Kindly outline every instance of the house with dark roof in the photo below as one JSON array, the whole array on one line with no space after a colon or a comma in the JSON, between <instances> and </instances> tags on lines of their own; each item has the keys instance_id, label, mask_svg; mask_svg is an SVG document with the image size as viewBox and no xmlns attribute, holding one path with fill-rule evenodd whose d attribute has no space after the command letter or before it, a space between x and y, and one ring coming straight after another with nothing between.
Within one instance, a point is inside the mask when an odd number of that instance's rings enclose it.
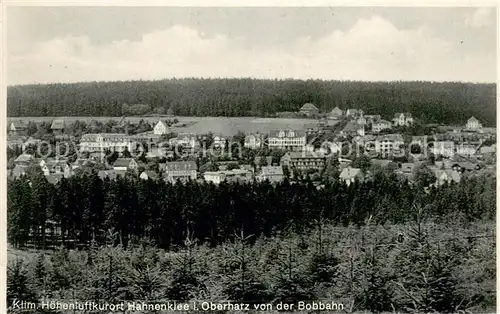
<instances>
[{"instance_id":1,"label":"house with dark roof","mask_svg":"<svg viewBox=\"0 0 500 314\"><path fill-rule=\"evenodd\" d=\"M54 119L52 122L50 129L51 129L54 134L59 135L64 133L65 125L65 124L64 120L60 119Z\"/></svg>"},{"instance_id":2,"label":"house with dark roof","mask_svg":"<svg viewBox=\"0 0 500 314\"><path fill-rule=\"evenodd\" d=\"M314 104L310 103L306 103L301 107L299 112L307 116L313 116L318 114L319 112L319 110Z\"/></svg>"},{"instance_id":3,"label":"house with dark roof","mask_svg":"<svg viewBox=\"0 0 500 314\"><path fill-rule=\"evenodd\" d=\"M115 162L113 164L113 169L116 170L123 170L121 171L131 170L135 171L137 170L139 165L138 164L133 158L117 158Z\"/></svg>"},{"instance_id":4,"label":"house with dark roof","mask_svg":"<svg viewBox=\"0 0 500 314\"><path fill-rule=\"evenodd\" d=\"M361 125L359 124L355 121L349 121L341 131L340 133L341 135L360 136L365 136L365 130L364 125Z\"/></svg>"},{"instance_id":5,"label":"house with dark roof","mask_svg":"<svg viewBox=\"0 0 500 314\"><path fill-rule=\"evenodd\" d=\"M325 166L326 158L323 154L304 151L302 152L288 152L281 158L280 163L282 166L286 166L290 169L307 170L322 170Z\"/></svg>"}]
</instances>

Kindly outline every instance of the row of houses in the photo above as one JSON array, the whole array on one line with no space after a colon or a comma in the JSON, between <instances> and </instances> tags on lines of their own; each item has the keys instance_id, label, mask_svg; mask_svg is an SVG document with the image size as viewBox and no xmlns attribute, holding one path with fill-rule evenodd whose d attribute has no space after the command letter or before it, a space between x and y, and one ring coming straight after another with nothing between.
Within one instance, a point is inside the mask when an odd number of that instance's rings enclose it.
<instances>
[{"instance_id":1,"label":"row of houses","mask_svg":"<svg viewBox=\"0 0 500 314\"><path fill-rule=\"evenodd\" d=\"M28 130L28 125L26 124L21 120L14 120L9 123L8 127L8 131L9 135L26 135L26 134ZM53 133L57 135L62 134L64 133L66 126L65 121L62 119L54 119L51 124L50 129Z\"/></svg>"},{"instance_id":2,"label":"row of houses","mask_svg":"<svg viewBox=\"0 0 500 314\"><path fill-rule=\"evenodd\" d=\"M95 163L88 159L78 159L73 163L69 163L67 159L48 158L44 159L38 159L29 154L22 154L16 158L14 162L15 166L11 173L11 177L18 178L26 174L30 166L38 166L48 180L50 182L55 184L63 178L68 178L74 175L76 169L92 167ZM205 181L218 184L224 181L231 182L248 182L253 180L254 178L259 181L269 180L275 182L283 180L283 169L281 165L275 166L271 165L258 167L259 173L254 176L254 171L253 167L241 165L239 169L212 171L203 172L203 177ZM173 183L179 181L184 182L198 179L198 168L196 162L192 161L180 161L176 162L171 162L159 163L159 167L158 172L149 170L142 170L138 176L142 179L151 179L156 180L161 176L164 180ZM132 158L118 158L105 170L98 170L98 176L102 179L108 178L113 179L125 175L130 172L137 173L146 165Z\"/></svg>"},{"instance_id":3,"label":"row of houses","mask_svg":"<svg viewBox=\"0 0 500 314\"><path fill-rule=\"evenodd\" d=\"M458 183L463 179L471 176L480 175L487 173L494 174L495 172L494 166L487 166L468 161L461 161L457 162L447 161L443 161L430 165L425 166L431 171L435 178L435 181L432 185L436 186L453 183ZM348 185L356 181L362 181L370 179L371 175L370 171L363 172L362 169L353 167L346 165L339 174L339 179ZM397 165L397 169L393 172L402 179L406 179L410 183L415 182L415 174L418 167L422 166L424 162L415 162L411 163L402 163ZM373 164L381 162L383 167L387 166L387 161L375 159L371 161Z\"/></svg>"}]
</instances>

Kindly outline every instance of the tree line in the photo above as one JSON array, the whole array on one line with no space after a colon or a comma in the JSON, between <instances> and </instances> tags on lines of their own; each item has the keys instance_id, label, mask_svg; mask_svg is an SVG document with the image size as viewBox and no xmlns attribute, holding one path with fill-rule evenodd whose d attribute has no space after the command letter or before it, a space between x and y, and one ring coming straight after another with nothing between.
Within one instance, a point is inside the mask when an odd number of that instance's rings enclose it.
<instances>
[{"instance_id":1,"label":"tree line","mask_svg":"<svg viewBox=\"0 0 500 314\"><path fill-rule=\"evenodd\" d=\"M303 80L220 79L203 79L188 78L151 81L98 82L63 84L9 86L7 93L7 108L9 116L123 116L124 104L142 104L151 108L151 113L167 113L183 116L273 116L277 113L283 112L298 111L304 103L313 103L323 112L327 112L337 106L343 109L352 108L362 109L368 114L380 114L384 119L389 119L397 112L410 112L417 118L427 123L464 124L469 117L474 116L488 126L496 126L496 85L453 82L444 83L426 82L374 82Z\"/></svg>"},{"instance_id":2,"label":"tree line","mask_svg":"<svg viewBox=\"0 0 500 314\"><path fill-rule=\"evenodd\" d=\"M434 188L424 189L425 182L411 185L392 174L380 171L371 180L364 182L355 182L348 186L337 180L329 180L320 189L307 179L300 183L291 183L287 180L274 186L268 182L241 184L222 183L218 185L193 181L183 184L173 184L162 181L140 180L127 176L113 180L102 180L94 173L84 174L61 180L57 185L50 185L42 174L8 181L8 237L11 244L21 247L31 240L39 248L46 247L48 240L46 231L51 221L62 228L62 244L88 247L92 240L102 243L104 234L109 231L117 232L117 241L124 246L147 238L160 248L171 249L184 245L186 233L192 234L196 239L214 246L225 242L237 230L243 229L250 234L270 236L288 228L299 231L308 229L316 219L327 219L338 225L363 225L367 219L381 223L403 223L412 217L415 206L422 206L427 214L438 220L454 219L465 223L482 219L494 219L496 207L495 200L495 178L483 176L470 178L459 183Z\"/></svg>"}]
</instances>

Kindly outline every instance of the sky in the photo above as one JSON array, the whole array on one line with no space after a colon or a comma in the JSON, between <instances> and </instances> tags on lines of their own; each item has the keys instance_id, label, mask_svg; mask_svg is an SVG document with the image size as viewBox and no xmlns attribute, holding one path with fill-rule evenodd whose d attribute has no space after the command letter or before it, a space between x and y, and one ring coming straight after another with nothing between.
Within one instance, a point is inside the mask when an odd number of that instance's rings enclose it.
<instances>
[{"instance_id":1,"label":"sky","mask_svg":"<svg viewBox=\"0 0 500 314\"><path fill-rule=\"evenodd\" d=\"M6 13L7 36L7 85L66 82L162 79L176 77L237 77L383 81L406 80L485 82L496 82L496 8L482 7L438 8L356 7L263 7L257 8L225 7L15 7L9 6Z\"/></svg>"}]
</instances>

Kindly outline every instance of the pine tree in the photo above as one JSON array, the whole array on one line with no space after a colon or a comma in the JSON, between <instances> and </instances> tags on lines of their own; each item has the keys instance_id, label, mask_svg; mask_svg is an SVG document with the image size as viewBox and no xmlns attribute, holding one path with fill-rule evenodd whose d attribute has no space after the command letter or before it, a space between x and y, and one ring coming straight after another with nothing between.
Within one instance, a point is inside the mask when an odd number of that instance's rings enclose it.
<instances>
[{"instance_id":1,"label":"pine tree","mask_svg":"<svg viewBox=\"0 0 500 314\"><path fill-rule=\"evenodd\" d=\"M224 292L228 296L230 300L236 300L248 303L264 303L270 301L270 296L264 283L257 277L256 266L256 260L252 253L252 248L247 244L253 235L245 236L243 231L243 229L239 235L235 234L235 244L226 252L225 261L230 267L226 280Z\"/></svg>"},{"instance_id":2,"label":"pine tree","mask_svg":"<svg viewBox=\"0 0 500 314\"><path fill-rule=\"evenodd\" d=\"M281 250L276 258L277 269L275 269L273 281L274 281L272 293L274 297L274 302L297 303L298 301L313 300L313 295L310 290L311 283L309 278L307 276L307 272L303 271L304 266L298 259L298 258L289 242L285 251Z\"/></svg>"},{"instance_id":3,"label":"pine tree","mask_svg":"<svg viewBox=\"0 0 500 314\"><path fill-rule=\"evenodd\" d=\"M10 306L15 300L31 302L35 301L36 296L29 286L29 280L25 266L23 260L18 258L12 262L12 264L7 267L7 302Z\"/></svg>"},{"instance_id":4,"label":"pine tree","mask_svg":"<svg viewBox=\"0 0 500 314\"><path fill-rule=\"evenodd\" d=\"M196 260L193 254L197 241L194 239L192 234L188 230L184 244L186 248L179 258L177 258L177 265L174 266L174 271L172 281L166 289L166 295L169 299L173 300L186 301L191 299L194 294L205 288L203 283L198 279L197 272L195 268L195 264Z\"/></svg>"},{"instance_id":5,"label":"pine tree","mask_svg":"<svg viewBox=\"0 0 500 314\"><path fill-rule=\"evenodd\" d=\"M43 254L38 254L35 262L33 274L33 278L34 280L33 285L37 292L39 299L46 298L47 288L48 271L47 270L45 255Z\"/></svg>"}]
</instances>

